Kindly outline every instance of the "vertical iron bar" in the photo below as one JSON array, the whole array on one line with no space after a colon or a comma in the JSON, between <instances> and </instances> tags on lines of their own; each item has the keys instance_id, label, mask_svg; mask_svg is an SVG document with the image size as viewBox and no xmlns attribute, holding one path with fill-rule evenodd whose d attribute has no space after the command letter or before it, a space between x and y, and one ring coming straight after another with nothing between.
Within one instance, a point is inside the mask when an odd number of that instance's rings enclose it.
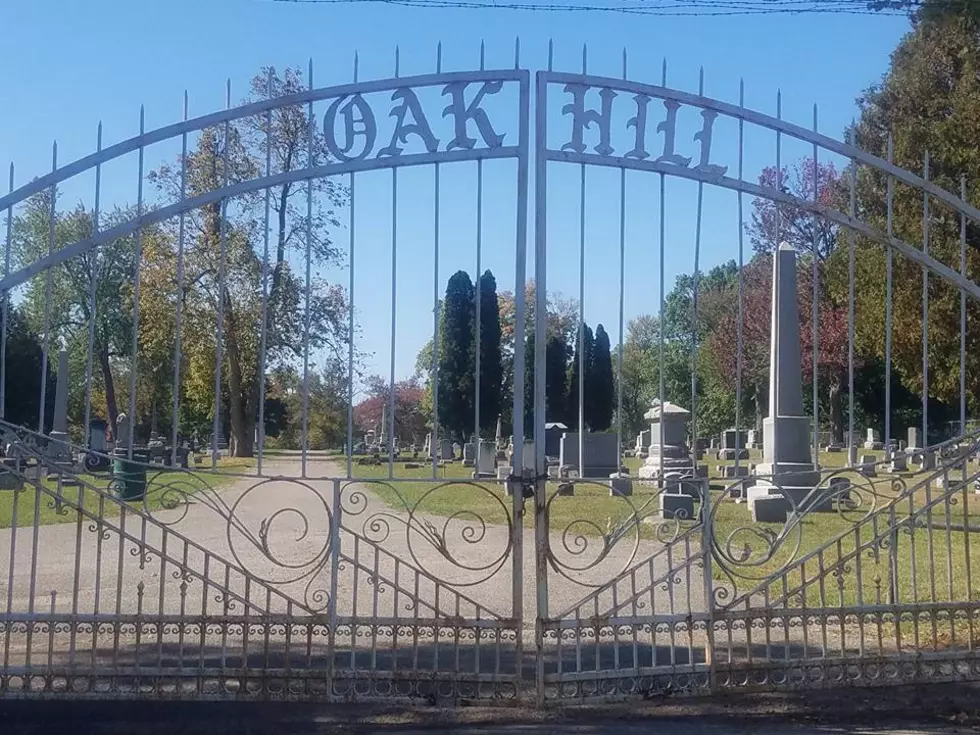
<instances>
[{"instance_id":1,"label":"vertical iron bar","mask_svg":"<svg viewBox=\"0 0 980 735\"><path fill-rule=\"evenodd\" d=\"M513 427L515 460L512 474L523 477L525 386L525 339L527 244L527 219L530 86L528 77L524 76L520 83L517 195L515 281L515 321ZM524 596L524 538L523 520L525 499L522 488L512 492L513 563L512 572L512 615L516 622L515 651L515 661L521 661L523 648ZM515 52L515 66L519 67L519 46Z\"/></svg>"},{"instance_id":2,"label":"vertical iron bar","mask_svg":"<svg viewBox=\"0 0 980 735\"><path fill-rule=\"evenodd\" d=\"M5 409L6 383L6 355L9 307L9 292L5 290L0 296L3 300L2 307L2 319L0 319L0 418L6 419ZM12 219L13 203L7 208L5 250L4 261L4 277L9 276L10 266L12 235ZM12 161L9 168L9 176L8 193L12 193L14 186L14 165Z\"/></svg>"},{"instance_id":3,"label":"vertical iron bar","mask_svg":"<svg viewBox=\"0 0 980 735\"><path fill-rule=\"evenodd\" d=\"M438 390L439 374L439 313L440 309L439 294L440 201L440 167L438 161L434 165L434 234L433 299L433 338L432 361L432 432L430 440L430 449L432 468L432 477L436 477L441 451L436 447L439 443ZM442 48L441 41L437 46L437 73L441 73ZM515 379L517 374L515 367Z\"/></svg>"},{"instance_id":4,"label":"vertical iron bar","mask_svg":"<svg viewBox=\"0 0 980 735\"><path fill-rule=\"evenodd\" d=\"M397 168L392 168L392 239L391 262L391 320L390 353L389 413L388 420L389 424L388 437L388 475L389 479L393 477L394 454L395 440L394 432L395 424L395 374L397 279Z\"/></svg>"},{"instance_id":5,"label":"vertical iron bar","mask_svg":"<svg viewBox=\"0 0 980 735\"><path fill-rule=\"evenodd\" d=\"M133 300L133 324L129 408L129 432L127 457L132 460L136 421L135 411L138 368L139 324L140 290L141 282L141 266L143 243L143 231L141 226L136 232L136 249L134 261ZM138 161L138 176L137 217L142 217L143 208L144 147L141 139ZM140 115L140 137L145 133L145 109L141 104Z\"/></svg>"},{"instance_id":6,"label":"vertical iron bar","mask_svg":"<svg viewBox=\"0 0 980 735\"><path fill-rule=\"evenodd\" d=\"M474 409L474 433L477 442L476 449L478 459L479 453L481 418L480 404L481 398L481 388L480 384L482 343L481 338L481 304L482 229L483 213L483 159L477 159L477 191L476 214L477 221L476 236L476 268L474 276L475 284L475 344L474 349L475 361L474 370L475 374L474 381L475 390Z\"/></svg>"},{"instance_id":7,"label":"vertical iron bar","mask_svg":"<svg viewBox=\"0 0 980 735\"><path fill-rule=\"evenodd\" d=\"M923 435L920 442L923 449L930 446L928 431L928 392L929 388L928 373L928 328L929 284L928 269L923 265L922 270L922 427ZM929 198L928 190L923 188L923 254L929 256L930 221ZM930 159L928 150L924 154L923 177L928 184L930 177ZM932 571L930 577L935 578ZM930 540L932 534L930 525Z\"/></svg>"},{"instance_id":8,"label":"vertical iron bar","mask_svg":"<svg viewBox=\"0 0 980 735\"><path fill-rule=\"evenodd\" d=\"M354 381L354 294L355 286L354 253L355 231L355 177L353 171L349 175L349 231L348 254L349 259L348 330L348 363L347 440L346 474L348 478L352 477L352 457L354 417L353 413ZM358 56L355 51L353 77L355 84L358 80Z\"/></svg>"},{"instance_id":9,"label":"vertical iron bar","mask_svg":"<svg viewBox=\"0 0 980 735\"><path fill-rule=\"evenodd\" d=\"M698 337L698 302L700 279L700 255L703 203L703 182L699 181L698 186L693 276L692 283L692 324L690 361L691 377L691 391L690 428L692 440L691 447L692 467L697 467L698 462L697 441L697 388L698 384L697 371ZM702 66L699 70L699 98L704 96L704 72ZM738 448L740 432L736 429L736 445Z\"/></svg>"},{"instance_id":10,"label":"vertical iron bar","mask_svg":"<svg viewBox=\"0 0 980 735\"><path fill-rule=\"evenodd\" d=\"M885 349L885 400L884 435L886 457L892 457L891 442L891 378L892 314L892 249L890 245L886 247ZM893 177L889 172L886 182L887 234L889 241L893 235ZM887 159L889 163L893 163L893 138L890 132L887 141Z\"/></svg>"},{"instance_id":11,"label":"vertical iron bar","mask_svg":"<svg viewBox=\"0 0 980 735\"><path fill-rule=\"evenodd\" d=\"M819 468L819 373L818 369L819 355L819 291L818 232L819 216L814 212L813 220L812 247L812 384L813 437L812 441L813 463L815 468ZM812 177L814 204L819 204L819 193L818 146L814 142L812 153ZM815 103L813 109L813 131L816 136L818 132L818 109Z\"/></svg>"},{"instance_id":12,"label":"vertical iron bar","mask_svg":"<svg viewBox=\"0 0 980 735\"><path fill-rule=\"evenodd\" d=\"M305 257L304 327L303 346L303 376L301 477L307 477L307 461L309 449L309 391L310 327L311 318L310 305L311 290L312 228L313 202L313 178L307 178L307 214L306 218ZM314 118L312 99L307 106L307 168L312 169L314 165L313 136ZM311 57L308 63L308 89L313 91L313 62Z\"/></svg>"},{"instance_id":13,"label":"vertical iron bar","mask_svg":"<svg viewBox=\"0 0 980 735\"><path fill-rule=\"evenodd\" d=\"M778 416L779 404L778 400L779 390L779 372L777 362L779 355L774 350L771 359L771 371L769 409L770 416L775 420ZM781 144L781 132L776 130L776 191L782 191ZM775 262L779 262L778 251L780 244L781 218L781 211L777 203L775 210L775 238L773 244ZM772 447L772 475L778 474L778 463L779 453L777 449L779 442L778 432L773 430L771 439ZM781 90L778 90L776 103L777 111L777 119L781 120ZM778 334L776 320L778 311L773 310L773 335ZM767 641L768 643L769 632L767 628Z\"/></svg>"},{"instance_id":14,"label":"vertical iron bar","mask_svg":"<svg viewBox=\"0 0 980 735\"><path fill-rule=\"evenodd\" d=\"M623 352L626 340L624 333L625 265L625 210L626 188L626 168L622 167L620 171L620 263L619 286L619 343L617 355L617 428L617 456L621 463L623 455L622 395Z\"/></svg>"},{"instance_id":15,"label":"vertical iron bar","mask_svg":"<svg viewBox=\"0 0 980 735\"><path fill-rule=\"evenodd\" d=\"M543 640L543 625L549 614L549 603L547 551L549 540L547 518L547 484L540 480L545 471L544 443L545 377L543 368L545 361L547 306L546 300L547 288L547 160L544 153L547 143L547 79L540 72L536 78L535 131L535 306L534 320L535 338L533 361L534 397L533 421L535 497L535 555L537 616L535 626L536 664L536 692L539 705L544 704L545 690L545 660ZM517 427L524 417L515 415L515 445L521 464L515 468L515 474L523 476L523 446L516 445ZM549 41L549 69L553 53L553 45ZM520 399L515 394L515 410ZM515 366L515 373L524 366Z\"/></svg>"},{"instance_id":16,"label":"vertical iron bar","mask_svg":"<svg viewBox=\"0 0 980 735\"><path fill-rule=\"evenodd\" d=\"M854 353L855 315L855 246L856 236L854 228L849 226L848 259L848 393L849 397L848 436L848 448L849 464L853 465L856 455L854 444ZM852 221L856 220L856 192L857 162L856 158L852 158L850 164L849 190L850 198L850 206L849 213ZM850 145L856 148L855 131L855 125L853 120L849 136Z\"/></svg>"},{"instance_id":17,"label":"vertical iron bar","mask_svg":"<svg viewBox=\"0 0 980 735\"><path fill-rule=\"evenodd\" d=\"M177 451L179 418L180 372L182 352L181 341L181 333L184 292L184 254L186 215L182 208L179 218L177 269L177 299L175 317L174 376L172 402L171 465L177 467ZM186 198L187 160L187 135L186 130L182 135L180 201L182 205ZM183 116L185 122L188 118L188 94L184 91ZM259 474L261 474L261 454L259 464Z\"/></svg>"},{"instance_id":18,"label":"vertical iron bar","mask_svg":"<svg viewBox=\"0 0 980 735\"><path fill-rule=\"evenodd\" d=\"M40 396L38 434L44 434L44 425L46 398L49 334L51 310L51 296L53 269L48 267L46 275L44 319L43 333ZM54 251L56 215L57 185L53 184L51 188L51 198L49 220L49 235L48 252L50 256ZM57 171L57 142L53 142L52 151L52 172Z\"/></svg>"},{"instance_id":19,"label":"vertical iron bar","mask_svg":"<svg viewBox=\"0 0 980 735\"><path fill-rule=\"evenodd\" d=\"M659 292L658 338L659 376L659 401L658 444L662 448L664 443L665 363L664 317L665 313L665 175L661 172L659 176ZM664 454L661 450L658 454L658 479L662 489L664 486ZM664 57L662 64L662 86L667 87L667 61Z\"/></svg>"},{"instance_id":20,"label":"vertical iron bar","mask_svg":"<svg viewBox=\"0 0 980 735\"><path fill-rule=\"evenodd\" d=\"M264 200L262 280L262 292L259 367L259 403L257 475L262 476L265 440L265 422L266 368L268 333L268 310L270 269L269 264L270 223L271 209L271 188L266 186ZM265 165L265 178L270 177L272 168L272 108L266 111L265 122L266 129L265 142L266 152ZM266 96L270 101L273 97L273 69L271 66L267 71Z\"/></svg>"},{"instance_id":21,"label":"vertical iron bar","mask_svg":"<svg viewBox=\"0 0 980 735\"><path fill-rule=\"evenodd\" d=\"M744 231L743 194L740 189L737 194L738 216L738 302L736 348L736 391L735 414L735 427L737 431L741 430L743 354L744 328ZM739 117L738 124L738 180L743 182L744 170L744 118ZM739 108L744 110L744 80L740 79L739 90ZM739 452L736 452L735 461L736 468L740 466ZM736 469L736 476L740 470Z\"/></svg>"},{"instance_id":22,"label":"vertical iron bar","mask_svg":"<svg viewBox=\"0 0 980 735\"><path fill-rule=\"evenodd\" d=\"M215 371L214 410L211 447L211 463L212 469L216 468L218 455L218 437L220 430L221 398L221 376L223 360L223 340L225 292L226 239L227 201L223 196L219 206L220 215L219 232L220 245L218 283L217 326ZM224 128L223 174L223 187L227 187L229 177L228 164L229 160L230 126L226 120ZM231 109L231 79L226 81L226 108Z\"/></svg>"},{"instance_id":23,"label":"vertical iron bar","mask_svg":"<svg viewBox=\"0 0 980 735\"><path fill-rule=\"evenodd\" d=\"M960 294L960 430L961 437L966 434L966 292L961 289ZM960 273L966 277L966 230L967 222L966 215L961 213L960 232ZM966 176L962 175L960 181L960 198L965 204L967 195L966 186ZM964 472L967 466L964 462Z\"/></svg>"},{"instance_id":24,"label":"vertical iron bar","mask_svg":"<svg viewBox=\"0 0 980 735\"><path fill-rule=\"evenodd\" d=\"M89 298L89 328L85 378L85 415L84 419L85 445L90 443L89 428L91 417L91 398L93 359L95 332L97 283L98 279L98 249L92 249L89 254L89 268L91 280ZM92 219L92 229L93 235L100 230L101 162L96 165L95 178L95 198ZM100 121L97 133L97 153L102 151L102 125Z\"/></svg>"}]
</instances>

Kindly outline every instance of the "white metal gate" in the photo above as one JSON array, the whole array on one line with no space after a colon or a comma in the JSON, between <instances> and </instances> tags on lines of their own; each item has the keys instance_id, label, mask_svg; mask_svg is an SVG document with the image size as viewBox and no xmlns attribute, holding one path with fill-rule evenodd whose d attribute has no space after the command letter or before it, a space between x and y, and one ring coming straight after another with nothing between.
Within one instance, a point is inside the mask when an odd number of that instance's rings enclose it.
<instances>
[{"instance_id":1,"label":"white metal gate","mask_svg":"<svg viewBox=\"0 0 980 735\"><path fill-rule=\"evenodd\" d=\"M0 199L7 214L0 400L8 420L14 383L8 370L10 310L34 283L45 297L38 424L5 421L0 560L2 696L377 699L430 701L576 701L727 688L879 683L975 677L971 499L977 447L966 423L965 396L957 436L918 448L917 469L884 484L857 476L854 398L854 251L857 244L887 252L886 356L890 358L892 261L905 259L961 294L961 377L965 372L967 302L980 296L966 269L966 222L980 222L980 211L925 179L845 143L767 115L691 92L647 84L621 78L538 70L534 97L517 51L513 69L443 72L402 78L359 82L328 87L295 89L279 95L271 74L263 97L211 113L184 121L102 149L64 166L30 181ZM623 345L627 226L643 211L627 207L627 188L653 181L659 234L647 238L659 257L659 313L663 324L668 180L696 183L690 356L696 361L702 206L706 190L728 190L737 201L738 265L743 266L744 193L842 227L850 250L848 461L823 469L805 497L784 493L792 507L782 523L748 521L746 461L738 452L729 479L699 474L704 449L691 442L676 474L650 463L648 476L620 473L625 446L621 416L616 420L614 470L585 461L586 434L578 433L576 460L560 470L549 467L546 381L549 264L557 251L549 233L549 193L579 178L578 203L557 199L557 208L579 215L578 337L585 336L587 171L619 173L619 251L602 242L603 256L618 260L619 347ZM439 391L441 265L450 218L439 206L463 165L475 183L471 217L463 217L476 246L476 344L480 344L480 287L485 219L512 219L513 315L512 450L502 475L449 475L440 460L439 401L455 397ZM400 247L420 235L399 236L399 195L431 202L432 281L431 446L420 462L406 462L393 441L381 441L377 458L354 455L356 303L377 297L377 287L360 292L354 276L378 261L355 226L355 203L390 186L390 380L381 435L397 436L396 369ZM154 368L144 332L147 299L173 303L172 392L164 400L173 417L170 436L140 448L136 421L114 426L115 452L71 439L58 404L50 431L48 357L62 333L51 310L85 314L84 415L88 425L99 354L98 308L112 244L132 243L130 355L112 358L129 380L129 417L147 413L141 378ZM928 224L921 249L863 219L852 192L849 209L744 179L743 144L746 125L774 133L777 171L784 137L850 163L852 189L860 171L887 179L889 224L895 181L962 220L959 269L930 254ZM318 347L311 304L318 196L344 200L347 230L346 455L338 459L310 449L311 355ZM301 365L301 450L286 455L267 448L266 379L274 365L272 281L297 267L295 360ZM257 368L256 467L226 470L219 465L224 394L244 395L232 364L254 337ZM208 467L178 467L188 450L179 439L191 341L213 340L213 408ZM139 175L135 210L101 224L101 170L135 153ZM84 174L95 176L88 227L69 231L58 210L58 192ZM155 145L180 148L174 190L149 199L145 161ZM29 205L46 214L47 248L18 258L16 223ZM272 130L287 113L301 122L294 159L273 165ZM299 191L301 203L289 224L303 245L295 261L273 259L289 197ZM80 267L91 299L52 305L52 283ZM529 169L534 163L534 302L526 303ZM492 212L483 171L499 164L511 188L506 207ZM687 395L665 394L661 329L659 406L690 399L691 437L698 437L698 378ZM189 293L198 288L213 300L214 334L196 328ZM738 149L723 158L715 131L724 124L737 129ZM480 352L475 350L473 433L480 432ZM248 129L266 160L234 159ZM740 274L737 330L738 396L742 389L742 283ZM578 426L583 426L587 385L578 381ZM229 401L233 432L248 410ZM781 488L787 478L761 472L755 478ZM927 384L923 389L923 435L928 437ZM816 367L812 423L819 428ZM677 132L694 113L693 136ZM318 180L344 189L318 194ZM412 275L410 294L429 290ZM884 445L893 439L887 412ZM533 335L524 331L533 306ZM199 164L209 149L210 172Z\"/></svg>"}]
</instances>

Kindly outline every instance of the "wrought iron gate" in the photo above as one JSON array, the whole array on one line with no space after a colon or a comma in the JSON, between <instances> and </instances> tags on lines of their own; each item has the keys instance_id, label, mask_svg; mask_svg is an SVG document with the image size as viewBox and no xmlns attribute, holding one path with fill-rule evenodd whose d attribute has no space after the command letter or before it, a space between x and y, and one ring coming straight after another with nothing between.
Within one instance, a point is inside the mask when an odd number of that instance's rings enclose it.
<instances>
[{"instance_id":1,"label":"wrought iron gate","mask_svg":"<svg viewBox=\"0 0 980 735\"><path fill-rule=\"evenodd\" d=\"M980 211L931 182L859 149L780 119L743 107L667 86L629 82L624 54L622 77L538 70L534 97L517 49L513 69L446 72L400 77L360 83L315 86L278 93L271 73L263 96L219 111L184 121L146 133L112 145L70 164L32 180L0 199L7 216L0 365L0 409L10 404L7 347L11 307L27 293L44 294L38 431L5 420L0 569L3 696L373 699L581 701L658 693L976 677L970 496L978 476L976 435L966 430L966 304L980 296L966 269L966 226ZM737 206L738 266L743 266L744 193L842 227L850 252L848 461L824 470L805 496L784 492L792 508L783 522L748 521L743 456L719 478L699 474L703 450L691 442L689 472L622 474L623 426L617 418L614 467L588 464L583 433L565 443L575 457L563 469L549 467L546 380L549 264L559 250L549 232L548 206L571 210L563 189L578 173L578 336L585 337L587 172L618 172L619 355L624 341L627 227L641 211L627 207L628 185L658 192L659 315L663 324L668 179L696 183L690 354L696 360L703 201L706 190L731 192ZM926 290L930 278L961 294L961 419L957 437L916 449L917 470L883 483L856 462L853 392L854 252L858 245L887 253L886 367L890 364L892 259L920 266ZM485 218L513 221L513 442L507 471L484 472L484 440L473 444L474 478L446 473L438 444L440 389L440 264L446 256L444 194L463 187L454 167L465 167L473 190L477 345ZM354 223L361 190L377 197L379 171L390 171L390 384L382 433L395 437L399 248L420 234L399 239L399 194L431 201L432 280L431 443L421 462L409 463L383 438L378 458L354 455L355 298L365 298L355 274L378 263ZM98 292L117 242L131 243L131 354L117 366L129 376L129 417L139 408L144 298L173 304L172 436L145 450L135 448L136 423L114 427L115 453L72 438L64 425L46 433L48 353L62 334L52 321L52 308L85 314L85 424L92 412ZM225 351L252 330L262 397L272 365L270 290L278 272L306 267L294 304L302 366L302 450L290 455L267 449L264 397L257 405L256 467L221 467L222 400L214 400L209 466L179 467L185 452L178 439L189 340L213 339L199 328L181 326L214 299L213 397L234 389ZM332 181L347 209L347 452L338 459L310 449L313 259L317 242L314 181ZM778 172L784 137L850 164L850 208L745 180L743 161L745 125L773 133ZM136 209L111 219L100 212L102 169L134 153L139 158ZM918 191L926 210L922 248L908 244L890 229L894 185ZM958 270L929 250L929 203L962 221ZM854 189L859 174L887 180L887 231L856 209ZM94 175L93 207L74 230L58 217L58 193ZM283 237L287 198L298 190L306 195L295 221L300 254L273 263L277 212ZM166 172L146 175L145 153L180 147L173 188L144 198L144 181L160 184ZM530 164L534 163L534 334L525 334ZM46 214L47 248L24 255L16 224L30 206ZM295 155L274 165L272 135L284 114L302 122ZM80 271L91 298L52 306L52 281ZM659 407L690 398L691 437L698 437L697 384L689 396L665 395L661 330ZM232 159L248 130L266 159L240 166ZM484 196L485 169L501 165L508 196ZM481 431L479 349L474 364L474 433ZM739 147L723 157L715 131L727 125ZM743 312L739 270L738 391L741 398ZM578 426L584 426L586 381L578 381ZM201 184L200 152L211 151L211 178ZM254 270L242 281L230 264L236 257ZM928 383L923 385L923 435L928 438ZM924 334L923 380L928 381L928 336ZM779 489L785 475L757 475ZM819 425L815 368L813 426ZM190 272L205 254L214 265ZM191 291L205 292L193 314Z\"/></svg>"}]
</instances>

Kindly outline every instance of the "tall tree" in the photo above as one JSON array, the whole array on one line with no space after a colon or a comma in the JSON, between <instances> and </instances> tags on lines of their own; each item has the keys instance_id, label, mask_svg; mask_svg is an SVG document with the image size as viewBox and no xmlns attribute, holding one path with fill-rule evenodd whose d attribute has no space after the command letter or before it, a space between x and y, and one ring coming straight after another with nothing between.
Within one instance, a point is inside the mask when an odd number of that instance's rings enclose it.
<instances>
[{"instance_id":1,"label":"tall tree","mask_svg":"<svg viewBox=\"0 0 980 735\"><path fill-rule=\"evenodd\" d=\"M615 390L609 337L601 322L596 328L594 345L588 367L585 406L587 423L591 431L605 431L611 426L615 403Z\"/></svg>"},{"instance_id":2,"label":"tall tree","mask_svg":"<svg viewBox=\"0 0 980 735\"><path fill-rule=\"evenodd\" d=\"M474 382L473 369L475 313L474 297L474 286L467 272L459 270L449 279L446 290L440 327L439 374L439 393L438 410L440 424L456 438L464 440L473 432L474 402Z\"/></svg>"},{"instance_id":3,"label":"tall tree","mask_svg":"<svg viewBox=\"0 0 980 735\"><path fill-rule=\"evenodd\" d=\"M486 436L492 436L495 430L497 419L501 412L504 392L503 379L503 359L501 349L502 341L500 311L498 301L496 281L491 271L487 270L480 278L480 424L481 433Z\"/></svg>"},{"instance_id":4,"label":"tall tree","mask_svg":"<svg viewBox=\"0 0 980 735\"><path fill-rule=\"evenodd\" d=\"M5 411L3 419L10 423L35 429L37 425L40 403L40 389L39 378L41 374L42 350L38 335L31 328L21 309L11 305L8 313L6 359ZM46 387L45 420L44 432L50 431L53 415L56 380L56 375L49 371Z\"/></svg>"},{"instance_id":5,"label":"tall tree","mask_svg":"<svg viewBox=\"0 0 980 735\"><path fill-rule=\"evenodd\" d=\"M567 385L567 376L569 348L562 333L550 334L546 347L545 367L546 377L546 420L550 422L561 422L568 425L567 408L568 404Z\"/></svg>"},{"instance_id":6,"label":"tall tree","mask_svg":"<svg viewBox=\"0 0 980 735\"><path fill-rule=\"evenodd\" d=\"M568 369L569 375L569 384L568 400L566 412L567 424L571 429L584 431L588 425L589 415L586 410L588 405L587 398L589 392L593 387L589 381L595 340L591 327L583 323L580 329L571 363ZM585 426L580 427L579 402L579 387L581 379L585 398L582 404L582 410ZM584 367L584 371L580 371L580 366ZM580 375L584 374L584 380Z\"/></svg>"}]
</instances>

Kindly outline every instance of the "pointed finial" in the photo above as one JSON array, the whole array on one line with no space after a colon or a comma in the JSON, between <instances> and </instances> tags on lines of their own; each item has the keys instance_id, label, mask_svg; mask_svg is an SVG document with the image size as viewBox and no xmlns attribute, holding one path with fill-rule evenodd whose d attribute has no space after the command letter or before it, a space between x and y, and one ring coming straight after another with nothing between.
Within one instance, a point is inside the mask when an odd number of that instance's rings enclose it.
<instances>
[{"instance_id":1,"label":"pointed finial","mask_svg":"<svg viewBox=\"0 0 980 735\"><path fill-rule=\"evenodd\" d=\"M739 89L739 106L744 108L744 78L740 78Z\"/></svg>"},{"instance_id":2,"label":"pointed finial","mask_svg":"<svg viewBox=\"0 0 980 735\"><path fill-rule=\"evenodd\" d=\"M627 61L628 63L627 54L627 50L624 45L622 52L622 72L623 80L627 80Z\"/></svg>"},{"instance_id":3,"label":"pointed finial","mask_svg":"<svg viewBox=\"0 0 980 735\"><path fill-rule=\"evenodd\" d=\"M183 119L186 121L188 118L189 102L189 98L187 90L185 88L183 96Z\"/></svg>"},{"instance_id":4,"label":"pointed finial","mask_svg":"<svg viewBox=\"0 0 980 735\"><path fill-rule=\"evenodd\" d=\"M229 109L231 106L231 80L229 76L226 81L226 105Z\"/></svg>"},{"instance_id":5,"label":"pointed finial","mask_svg":"<svg viewBox=\"0 0 980 735\"><path fill-rule=\"evenodd\" d=\"M515 39L515 69L520 69L520 38L518 35Z\"/></svg>"},{"instance_id":6,"label":"pointed finial","mask_svg":"<svg viewBox=\"0 0 980 735\"><path fill-rule=\"evenodd\" d=\"M145 108L143 104L141 104L140 109L140 134L143 134L145 127Z\"/></svg>"},{"instance_id":7,"label":"pointed finial","mask_svg":"<svg viewBox=\"0 0 980 735\"><path fill-rule=\"evenodd\" d=\"M58 145L56 140L54 140L52 148L52 168L55 169L57 168L57 155Z\"/></svg>"},{"instance_id":8,"label":"pointed finial","mask_svg":"<svg viewBox=\"0 0 980 735\"><path fill-rule=\"evenodd\" d=\"M100 152L102 148L103 124L101 119L98 124L97 131L97 147Z\"/></svg>"},{"instance_id":9,"label":"pointed finial","mask_svg":"<svg viewBox=\"0 0 980 735\"><path fill-rule=\"evenodd\" d=\"M888 162L892 162L893 154L893 135L890 130L887 137L887 158Z\"/></svg>"},{"instance_id":10,"label":"pointed finial","mask_svg":"<svg viewBox=\"0 0 980 735\"><path fill-rule=\"evenodd\" d=\"M314 69L312 56L308 60L308 83L309 89L313 90Z\"/></svg>"},{"instance_id":11,"label":"pointed finial","mask_svg":"<svg viewBox=\"0 0 980 735\"><path fill-rule=\"evenodd\" d=\"M400 49L398 45L396 45L395 52L395 65L394 74L395 78L398 78L400 74Z\"/></svg>"},{"instance_id":12,"label":"pointed finial","mask_svg":"<svg viewBox=\"0 0 980 735\"><path fill-rule=\"evenodd\" d=\"M587 73L587 44L583 43L582 52L582 73L585 74Z\"/></svg>"},{"instance_id":13,"label":"pointed finial","mask_svg":"<svg viewBox=\"0 0 980 735\"><path fill-rule=\"evenodd\" d=\"M666 87L667 81L667 60L665 56L662 61L662 86Z\"/></svg>"},{"instance_id":14,"label":"pointed finial","mask_svg":"<svg viewBox=\"0 0 980 735\"><path fill-rule=\"evenodd\" d=\"M856 147L856 121L854 117L852 117L851 123L849 131L849 141L850 145Z\"/></svg>"},{"instance_id":15,"label":"pointed finial","mask_svg":"<svg viewBox=\"0 0 980 735\"><path fill-rule=\"evenodd\" d=\"M355 84L358 80L359 68L359 55L357 50L355 50L354 55L354 60L353 77Z\"/></svg>"},{"instance_id":16,"label":"pointed finial","mask_svg":"<svg viewBox=\"0 0 980 735\"><path fill-rule=\"evenodd\" d=\"M814 132L818 132L818 105L814 102L813 109L813 128Z\"/></svg>"},{"instance_id":17,"label":"pointed finial","mask_svg":"<svg viewBox=\"0 0 980 735\"><path fill-rule=\"evenodd\" d=\"M930 172L930 154L927 148L924 155L924 169L923 167L924 174L924 178L927 182L929 180Z\"/></svg>"},{"instance_id":18,"label":"pointed finial","mask_svg":"<svg viewBox=\"0 0 980 735\"><path fill-rule=\"evenodd\" d=\"M480 51L480 69L481 71L485 70L485 41L481 38Z\"/></svg>"},{"instance_id":19,"label":"pointed finial","mask_svg":"<svg viewBox=\"0 0 980 735\"><path fill-rule=\"evenodd\" d=\"M274 68L270 66L267 71L267 88L266 90L267 98L271 99L273 96L273 90Z\"/></svg>"},{"instance_id":20,"label":"pointed finial","mask_svg":"<svg viewBox=\"0 0 980 735\"><path fill-rule=\"evenodd\" d=\"M441 39L437 44L437 62L436 69L437 73L442 73L442 44Z\"/></svg>"},{"instance_id":21,"label":"pointed finial","mask_svg":"<svg viewBox=\"0 0 980 735\"><path fill-rule=\"evenodd\" d=\"M554 43L553 38L549 38L548 49L548 72L553 71L553 63L554 47Z\"/></svg>"},{"instance_id":22,"label":"pointed finial","mask_svg":"<svg viewBox=\"0 0 980 735\"><path fill-rule=\"evenodd\" d=\"M781 119L781 89L777 89L777 119Z\"/></svg>"},{"instance_id":23,"label":"pointed finial","mask_svg":"<svg viewBox=\"0 0 980 735\"><path fill-rule=\"evenodd\" d=\"M9 190L12 191L14 186L14 164L12 160L9 166Z\"/></svg>"}]
</instances>

